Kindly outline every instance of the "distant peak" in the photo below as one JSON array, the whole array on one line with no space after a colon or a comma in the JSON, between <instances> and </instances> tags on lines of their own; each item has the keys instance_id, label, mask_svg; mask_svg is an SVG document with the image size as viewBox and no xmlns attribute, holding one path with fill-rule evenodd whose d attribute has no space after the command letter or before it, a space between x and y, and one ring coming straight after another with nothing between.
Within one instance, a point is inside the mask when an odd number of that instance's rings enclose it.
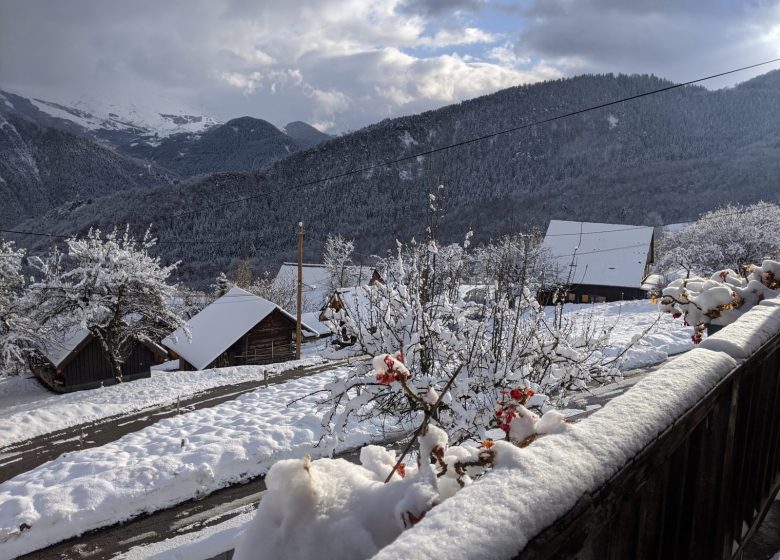
<instances>
[{"instance_id":1,"label":"distant peak","mask_svg":"<svg viewBox=\"0 0 780 560\"><path fill-rule=\"evenodd\" d=\"M296 141L300 145L305 148L310 147L327 140L331 138L331 136L322 132L311 125L302 121L294 121L286 125L283 129L285 133Z\"/></svg>"},{"instance_id":2,"label":"distant peak","mask_svg":"<svg viewBox=\"0 0 780 560\"><path fill-rule=\"evenodd\" d=\"M268 121L248 116L244 116L229 120L225 125L228 126L244 128L266 128L278 131L276 127Z\"/></svg>"}]
</instances>

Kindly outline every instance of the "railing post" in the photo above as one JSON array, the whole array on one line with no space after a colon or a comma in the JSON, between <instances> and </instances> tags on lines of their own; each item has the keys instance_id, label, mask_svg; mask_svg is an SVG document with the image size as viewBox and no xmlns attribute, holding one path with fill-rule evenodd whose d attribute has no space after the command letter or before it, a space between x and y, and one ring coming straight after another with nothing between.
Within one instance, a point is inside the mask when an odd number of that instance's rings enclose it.
<instances>
[{"instance_id":1,"label":"railing post","mask_svg":"<svg viewBox=\"0 0 780 560\"><path fill-rule=\"evenodd\" d=\"M735 437L740 389L740 378L736 375L732 382L728 424L726 434L726 445L723 457L721 480L716 528L716 534L720 535L719 547L715 551L715 557L724 560L731 558L733 538L734 490L732 482L734 474L734 459Z\"/></svg>"}]
</instances>

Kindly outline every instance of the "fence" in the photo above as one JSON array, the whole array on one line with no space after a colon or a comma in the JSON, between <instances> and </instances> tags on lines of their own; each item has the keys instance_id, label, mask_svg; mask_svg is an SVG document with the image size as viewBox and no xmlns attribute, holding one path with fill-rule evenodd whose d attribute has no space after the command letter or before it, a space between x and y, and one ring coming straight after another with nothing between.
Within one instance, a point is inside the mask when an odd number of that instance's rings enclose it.
<instances>
[{"instance_id":1,"label":"fence","mask_svg":"<svg viewBox=\"0 0 780 560\"><path fill-rule=\"evenodd\" d=\"M378 558L515 558L525 560L580 559L740 559L745 545L760 524L780 487L780 298L756 307L694 350L670 362L566 433L541 439L522 451L523 458L518 467L497 470L433 509L420 524L380 552ZM452 531L452 520L457 518L457 531ZM420 543L436 543L428 548Z\"/></svg>"},{"instance_id":2,"label":"fence","mask_svg":"<svg viewBox=\"0 0 780 560\"><path fill-rule=\"evenodd\" d=\"M780 335L776 335L719 383L703 400L680 419L594 495L579 502L577 506L530 542L517 558L537 560L559 558L693 558L712 559L739 558L745 543L760 524L780 487Z\"/></svg>"},{"instance_id":3,"label":"fence","mask_svg":"<svg viewBox=\"0 0 780 560\"><path fill-rule=\"evenodd\" d=\"M293 359L295 355L295 343L283 345L275 345L272 340L270 343L257 347L252 348L244 352L235 354L233 358L236 365L260 365L281 362Z\"/></svg>"}]
</instances>

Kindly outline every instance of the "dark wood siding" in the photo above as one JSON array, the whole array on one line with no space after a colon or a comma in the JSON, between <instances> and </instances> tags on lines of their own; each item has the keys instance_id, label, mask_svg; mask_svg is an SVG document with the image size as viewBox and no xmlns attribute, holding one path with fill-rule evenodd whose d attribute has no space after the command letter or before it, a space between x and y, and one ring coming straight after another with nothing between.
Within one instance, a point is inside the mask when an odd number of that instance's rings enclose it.
<instances>
[{"instance_id":1,"label":"dark wood siding","mask_svg":"<svg viewBox=\"0 0 780 560\"><path fill-rule=\"evenodd\" d=\"M80 350L60 372L60 376L63 380L65 390L81 387L96 386L101 383L108 384L113 383L114 379L109 362L105 357L100 343L93 338L84 348ZM122 367L122 376L128 378L149 375L153 358L153 354L147 347L140 343L136 343L130 355Z\"/></svg>"},{"instance_id":2,"label":"dark wood siding","mask_svg":"<svg viewBox=\"0 0 780 560\"><path fill-rule=\"evenodd\" d=\"M294 346L292 340L295 329L295 322L277 309L247 332L227 350L207 366L207 368L223 367L235 365L256 365L288 361L294 357Z\"/></svg>"},{"instance_id":3,"label":"dark wood siding","mask_svg":"<svg viewBox=\"0 0 780 560\"><path fill-rule=\"evenodd\" d=\"M645 299L648 293L640 288L620 287L578 284L571 286L568 291L565 298L565 303L591 303L619 301L626 300ZM552 301L553 293L549 291L539 292L538 299L542 305L550 305L556 303Z\"/></svg>"},{"instance_id":4,"label":"dark wood siding","mask_svg":"<svg viewBox=\"0 0 780 560\"><path fill-rule=\"evenodd\" d=\"M292 321L278 310L277 309L243 336L243 347L242 351L244 355L243 364L259 364L286 361L292 358L293 352L292 338L295 326Z\"/></svg>"}]
</instances>

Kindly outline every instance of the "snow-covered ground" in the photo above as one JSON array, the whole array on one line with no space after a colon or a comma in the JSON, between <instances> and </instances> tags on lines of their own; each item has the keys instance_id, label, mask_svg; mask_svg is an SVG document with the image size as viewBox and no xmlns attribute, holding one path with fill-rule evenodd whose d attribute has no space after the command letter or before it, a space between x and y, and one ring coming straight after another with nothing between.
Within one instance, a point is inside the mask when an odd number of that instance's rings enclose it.
<instances>
[{"instance_id":1,"label":"snow-covered ground","mask_svg":"<svg viewBox=\"0 0 780 560\"><path fill-rule=\"evenodd\" d=\"M211 388L262 379L265 373L270 377L297 367L313 366L327 362L317 354L299 360L264 366L240 366L200 371L184 372L152 371L152 377L112 386L64 394L52 393L39 384L35 378L28 376L14 376L0 379L0 447L79 424L96 421L120 414L135 412L151 407L176 402L179 397L184 398Z\"/></svg>"},{"instance_id":2,"label":"snow-covered ground","mask_svg":"<svg viewBox=\"0 0 780 560\"><path fill-rule=\"evenodd\" d=\"M310 452L316 456L326 453L327 448L313 448L321 426L312 397L288 406L293 399L321 388L336 375L345 371L343 367L249 393L229 402L166 419L101 447L69 453L0 485L0 559L21 554L96 528L125 520L146 511L154 511L263 473L276 461ZM211 387L262 378L263 366L249 366L199 372L155 372L152 379L65 395L53 395L32 384L36 381L11 378L0 383L0 440L16 441L44 431L53 423L60 429L65 421L75 424L174 400L184 386L193 393ZM566 306L567 314L587 315L597 326L613 327L609 352L619 354L637 335L650 328L647 338L629 351L625 365L641 367L661 362L669 355L691 349L690 330L667 315L659 317L657 307L643 300L636 302ZM380 430L370 424L348 427L349 440L339 444L343 449L381 438ZM303 360L306 365L320 363L322 358L315 356ZM273 366L275 372L297 364L290 362ZM235 536L238 526L231 523L227 534ZM19 524L27 523L31 528L20 534Z\"/></svg>"},{"instance_id":3,"label":"snow-covered ground","mask_svg":"<svg viewBox=\"0 0 780 560\"><path fill-rule=\"evenodd\" d=\"M315 396L287 406L295 399L322 388L337 375L346 373L343 369L336 369L249 393L229 402L166 419L104 446L65 454L48 463L0 484L0 558L11 558L99 527L114 524L146 512L155 511L264 473L277 461L310 453L315 457L328 454L330 445L314 448L319 437L320 419L315 410ZM384 439L379 427L366 424L350 426L348 439L338 444L338 449L345 449ZM31 528L22 532L18 529L24 522Z\"/></svg>"},{"instance_id":4,"label":"snow-covered ground","mask_svg":"<svg viewBox=\"0 0 780 560\"><path fill-rule=\"evenodd\" d=\"M626 371L655 365L664 361L669 357L689 350L694 347L691 338L693 331L692 327L685 326L681 319L674 319L668 314L661 314L657 305L648 300L632 300L632 301L586 304L565 304L564 309L565 319L575 319L580 328L589 324L600 330L611 328L610 343L604 353L608 357L615 357L622 353L635 337L646 332L645 336L622 356L621 370ZM551 317L554 312L554 308L546 308L546 313Z\"/></svg>"}]
</instances>

